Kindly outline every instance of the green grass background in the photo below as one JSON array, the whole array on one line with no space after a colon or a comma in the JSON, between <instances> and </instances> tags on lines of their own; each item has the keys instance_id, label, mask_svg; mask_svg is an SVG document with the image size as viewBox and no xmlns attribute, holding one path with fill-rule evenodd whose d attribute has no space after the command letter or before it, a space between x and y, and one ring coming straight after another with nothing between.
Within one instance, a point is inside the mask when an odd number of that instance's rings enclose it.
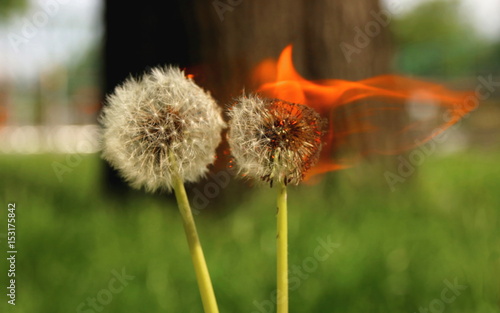
<instances>
[{"instance_id":1,"label":"green grass background","mask_svg":"<svg viewBox=\"0 0 500 313\"><path fill-rule=\"evenodd\" d=\"M366 163L352 169L331 173L316 185L289 188L289 216L290 264L300 266L312 260L319 238L337 243L338 247L305 278L295 280L295 288L290 294L290 312L420 312L420 308L435 312L500 312L500 191L500 152L470 151L444 157L437 154L427 158L410 179L391 192L383 178L384 168ZM67 164L66 155L4 156L0 157L1 182L0 195L0 279L1 291L0 312L39 313L78 312L77 307L84 302L81 312L126 312L139 313L162 312L203 312L178 210L170 197L126 191L120 196L107 195L102 176L102 163L97 155L87 155L59 180L53 170L53 162ZM237 192L230 188L222 190L218 197L233 200L224 202L215 201L195 216L221 312L273 312L267 308L275 286L275 190L263 186L245 187ZM8 202L17 203L17 300L15 308L7 304L6 222ZM94 297L107 288L115 270L119 272L123 269L134 278L106 305L95 310L85 304L87 298ZM440 302L446 280L467 286L451 303ZM218 208L219 203L230 203L230 207ZM265 305L260 310L256 304Z\"/></svg>"}]
</instances>

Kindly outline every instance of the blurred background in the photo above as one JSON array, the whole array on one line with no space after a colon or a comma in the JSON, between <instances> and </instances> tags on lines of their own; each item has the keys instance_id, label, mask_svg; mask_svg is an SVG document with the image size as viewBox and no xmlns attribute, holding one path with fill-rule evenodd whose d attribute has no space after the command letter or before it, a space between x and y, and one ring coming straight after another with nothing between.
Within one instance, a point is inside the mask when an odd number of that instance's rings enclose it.
<instances>
[{"instance_id":1,"label":"blurred background","mask_svg":"<svg viewBox=\"0 0 500 313\"><path fill-rule=\"evenodd\" d=\"M181 222L172 195L150 195L130 189L100 158L98 116L106 95L130 75L136 76L157 65L175 64L195 75L195 79L225 107L244 90L254 91L253 70L265 58L277 58L285 45L294 44L294 66L308 79L332 78L358 80L386 73L396 73L445 85L450 89L475 91L481 105L447 132L444 138L394 156L372 156L350 169L328 173L314 183L289 188L291 312L500 312L500 193L500 144L500 0L321 0L317 1L177 0L166 4L87 0L0 0L0 244L0 286L7 288L7 203L16 202L17 259L16 264L16 307L9 304L7 294L0 296L0 312L203 312ZM219 158L206 180L187 186L221 312L274 312L275 268L275 190L235 179L227 168L228 156L223 142ZM409 103L408 114L430 114ZM374 139L367 135L354 145L369 145ZM347 109L339 115L348 123L350 113Z\"/></svg>"}]
</instances>

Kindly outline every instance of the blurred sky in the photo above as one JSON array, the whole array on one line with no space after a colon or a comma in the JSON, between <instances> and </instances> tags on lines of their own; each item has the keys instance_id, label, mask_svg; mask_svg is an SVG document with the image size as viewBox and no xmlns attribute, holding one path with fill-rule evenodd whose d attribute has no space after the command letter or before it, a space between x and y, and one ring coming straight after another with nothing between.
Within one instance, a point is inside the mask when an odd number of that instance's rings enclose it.
<instances>
[{"instance_id":1,"label":"blurred sky","mask_svg":"<svg viewBox=\"0 0 500 313\"><path fill-rule=\"evenodd\" d=\"M7 21L0 21L0 79L13 80L19 82L32 80L39 73L45 69L78 61L88 52L88 48L100 40L102 33L101 15L103 2L99 0L71 0L61 1L62 5L54 0L30 0L31 5L27 11L13 14ZM45 3L52 3L52 6L48 6L44 9Z\"/></svg>"},{"instance_id":2,"label":"blurred sky","mask_svg":"<svg viewBox=\"0 0 500 313\"><path fill-rule=\"evenodd\" d=\"M97 42L102 36L102 0L68 0L52 8L53 13L44 13L43 4L48 2L57 3L57 0L30 0L31 5L27 12L18 13L6 21L0 21L0 80L12 80L18 82L33 80L42 70L66 63L73 61L75 62L87 52L89 47ZM460 8L465 20L472 23L480 35L487 39L496 40L500 39L500 0L457 0L461 3ZM384 5L388 6L395 3L399 3L403 15L420 4L431 0L381 0ZM23 34L28 24L34 24L36 18L40 19L41 27L27 27L31 32L29 39ZM46 23L42 20L44 15L48 17ZM15 44L15 39L23 41Z\"/></svg>"}]
</instances>

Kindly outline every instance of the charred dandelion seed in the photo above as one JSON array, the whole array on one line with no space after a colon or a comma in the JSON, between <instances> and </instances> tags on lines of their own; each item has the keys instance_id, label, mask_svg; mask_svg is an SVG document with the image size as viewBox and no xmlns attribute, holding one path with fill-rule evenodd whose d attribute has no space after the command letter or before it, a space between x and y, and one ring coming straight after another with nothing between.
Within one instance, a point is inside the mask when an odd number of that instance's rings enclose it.
<instances>
[{"instance_id":1,"label":"charred dandelion seed","mask_svg":"<svg viewBox=\"0 0 500 313\"><path fill-rule=\"evenodd\" d=\"M321 148L321 139L325 122L314 110L306 106L277 99L264 99L254 95L239 98L236 104L229 113L231 119L228 140L239 171L244 175L267 182L272 186L274 181L286 184L297 184L303 179L305 174L318 160Z\"/></svg>"},{"instance_id":2,"label":"charred dandelion seed","mask_svg":"<svg viewBox=\"0 0 500 313\"><path fill-rule=\"evenodd\" d=\"M246 176L261 180L268 183L272 186L274 182L278 183L276 252L277 258L277 313L288 313L288 238L287 215L287 184L297 184L303 179L305 174L318 160L321 148L321 139L325 122L321 118L314 110L306 106L277 99L264 99L255 95L240 97L235 105L230 111L230 127L228 138L232 153L240 172Z\"/></svg>"}]
</instances>

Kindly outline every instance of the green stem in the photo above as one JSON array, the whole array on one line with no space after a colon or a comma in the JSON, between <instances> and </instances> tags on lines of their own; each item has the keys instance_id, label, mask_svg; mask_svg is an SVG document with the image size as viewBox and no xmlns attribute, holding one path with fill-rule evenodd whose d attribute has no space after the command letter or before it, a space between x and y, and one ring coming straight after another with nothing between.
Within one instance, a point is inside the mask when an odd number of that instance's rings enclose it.
<instances>
[{"instance_id":1,"label":"green stem","mask_svg":"<svg viewBox=\"0 0 500 313\"><path fill-rule=\"evenodd\" d=\"M277 205L277 313L288 313L288 238L287 215L287 191L285 183L281 183L278 190Z\"/></svg>"},{"instance_id":2,"label":"green stem","mask_svg":"<svg viewBox=\"0 0 500 313\"><path fill-rule=\"evenodd\" d=\"M214 292L208 270L199 238L197 233L196 226L191 211L189 203L182 179L174 175L173 181L173 185L179 209L183 219L183 223L196 275L203 305L205 313L219 313Z\"/></svg>"}]
</instances>

